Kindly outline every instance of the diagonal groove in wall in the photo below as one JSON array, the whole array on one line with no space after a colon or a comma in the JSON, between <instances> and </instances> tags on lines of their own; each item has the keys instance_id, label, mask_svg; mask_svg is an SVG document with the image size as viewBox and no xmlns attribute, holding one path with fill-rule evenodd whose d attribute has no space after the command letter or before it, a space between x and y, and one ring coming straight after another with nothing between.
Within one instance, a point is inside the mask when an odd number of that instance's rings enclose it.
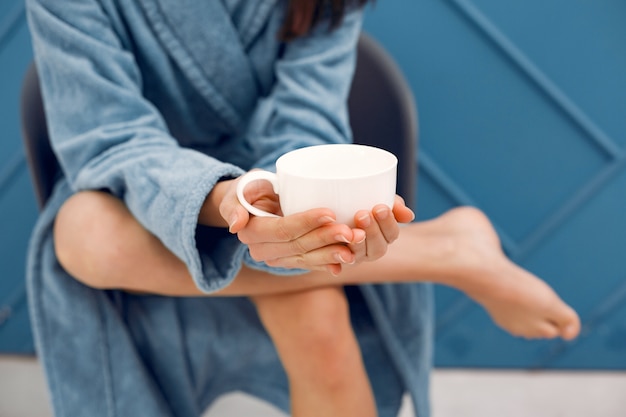
<instances>
[{"instance_id":1,"label":"diagonal groove in wall","mask_svg":"<svg viewBox=\"0 0 626 417\"><path fill-rule=\"evenodd\" d=\"M427 151L420 149L418 159L418 166L450 197L457 205L461 205L479 207L471 197L430 157ZM501 240L504 248L507 253L515 253L519 251L516 243L504 230L495 225Z\"/></svg>"},{"instance_id":2,"label":"diagonal groove in wall","mask_svg":"<svg viewBox=\"0 0 626 417\"><path fill-rule=\"evenodd\" d=\"M504 248L510 258L516 263L520 263L531 254L534 249L596 194L602 190L616 175L626 168L626 154L622 154L619 158L607 166L578 190L575 194L533 231L531 235L518 245L509 236L496 226ZM472 199L424 150L419 150L419 166L453 201L460 205L471 205L476 206ZM436 325L436 334L440 335L454 323L465 315L468 308L475 304L467 297L461 297L450 305L447 309L438 314Z\"/></svg>"},{"instance_id":3,"label":"diagonal groove in wall","mask_svg":"<svg viewBox=\"0 0 626 417\"><path fill-rule=\"evenodd\" d=\"M26 301L26 287L24 281L20 280L17 288L13 290L11 294L5 299L0 301L0 331L4 324L8 321L21 304Z\"/></svg>"},{"instance_id":4,"label":"diagonal groove in wall","mask_svg":"<svg viewBox=\"0 0 626 417\"><path fill-rule=\"evenodd\" d=\"M560 340L552 342L546 350L546 353L541 356L531 368L543 368L547 366L567 351L579 345L590 336L594 328L608 317L619 308L626 303L626 278L625 281L593 308L582 323L581 333L580 337L571 342L567 342Z\"/></svg>"},{"instance_id":5,"label":"diagonal groove in wall","mask_svg":"<svg viewBox=\"0 0 626 417\"><path fill-rule=\"evenodd\" d=\"M448 0L462 16L483 34L488 41L493 45L529 79L544 94L569 118L581 129L592 142L609 156L617 159L622 153L620 147L590 118L547 76L510 40L473 4L468 0Z\"/></svg>"},{"instance_id":6,"label":"diagonal groove in wall","mask_svg":"<svg viewBox=\"0 0 626 417\"><path fill-rule=\"evenodd\" d=\"M0 23L0 51L2 49L10 37L11 34L19 27L21 22L25 17L25 6L21 0L17 5L16 4Z\"/></svg>"},{"instance_id":7,"label":"diagonal groove in wall","mask_svg":"<svg viewBox=\"0 0 626 417\"><path fill-rule=\"evenodd\" d=\"M531 252L546 238L553 232L571 216L598 193L619 173L626 167L626 155L623 155L606 166L586 183L580 187L576 193L574 194L537 227L534 230L519 246L519 257L526 257Z\"/></svg>"},{"instance_id":8,"label":"diagonal groove in wall","mask_svg":"<svg viewBox=\"0 0 626 417\"><path fill-rule=\"evenodd\" d=\"M545 239L610 182L626 165L626 155L615 142L609 137L565 94L491 22L468 0L449 0L467 21L475 27L546 96L570 119L585 133L586 137L610 157L612 161L585 184L537 227L518 245L499 230L505 249L513 261L520 263ZM472 198L446 174L424 151L420 149L420 166L446 194L459 204L472 204ZM436 327L438 333L442 332L458 319L460 319L473 304L468 298L462 297L452 304L444 311L438 315Z\"/></svg>"},{"instance_id":9,"label":"diagonal groove in wall","mask_svg":"<svg viewBox=\"0 0 626 417\"><path fill-rule=\"evenodd\" d=\"M0 52L9 40L13 32L19 28L25 18L25 7L23 1L19 1L0 22ZM0 198L4 193L5 189L20 170L25 161L23 150L18 150L0 170Z\"/></svg>"},{"instance_id":10,"label":"diagonal groove in wall","mask_svg":"<svg viewBox=\"0 0 626 417\"><path fill-rule=\"evenodd\" d=\"M13 179L18 175L20 171L26 167L26 163L25 156L21 147L20 150L16 151L12 157L5 164L0 170L0 199L5 194L6 189L10 184Z\"/></svg>"}]
</instances>

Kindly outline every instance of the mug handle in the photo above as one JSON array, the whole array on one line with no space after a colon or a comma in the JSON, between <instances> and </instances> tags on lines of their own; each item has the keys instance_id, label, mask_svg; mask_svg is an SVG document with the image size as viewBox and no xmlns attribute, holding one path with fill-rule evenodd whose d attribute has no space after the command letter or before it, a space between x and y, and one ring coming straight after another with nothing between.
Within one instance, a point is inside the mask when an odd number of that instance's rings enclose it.
<instances>
[{"instance_id":1,"label":"mug handle","mask_svg":"<svg viewBox=\"0 0 626 417\"><path fill-rule=\"evenodd\" d=\"M253 206L245 199L244 192L246 186L253 181L262 180L266 180L272 184L274 192L278 195L278 186L277 175L272 172L260 170L251 171L243 175L238 182L236 191L237 197L241 205L250 213L259 217L281 217L273 213L267 212Z\"/></svg>"}]
</instances>

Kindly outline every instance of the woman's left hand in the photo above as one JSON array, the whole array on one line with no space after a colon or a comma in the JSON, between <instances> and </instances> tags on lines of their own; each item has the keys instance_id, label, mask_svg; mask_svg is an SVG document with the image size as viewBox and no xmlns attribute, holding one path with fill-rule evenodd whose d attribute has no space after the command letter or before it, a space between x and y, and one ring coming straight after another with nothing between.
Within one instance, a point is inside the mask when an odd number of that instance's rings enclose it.
<instances>
[{"instance_id":1,"label":"woman's left hand","mask_svg":"<svg viewBox=\"0 0 626 417\"><path fill-rule=\"evenodd\" d=\"M215 197L208 201L219 200L219 214L228 225L231 233L236 233L240 241L248 246L251 257L256 261L263 262L270 266L291 269L295 268L302 269L327 271L336 276L341 272L342 264L353 264L356 260L348 245L355 242L363 242L366 233L360 229L352 229L347 225L335 222L335 214L328 208L318 208L287 216L273 217L257 217L249 214L239 202L235 192L238 179L223 182ZM269 183L259 180L254 187L246 187L246 198L255 206L265 211L281 215L278 199Z\"/></svg>"},{"instance_id":2,"label":"woman's left hand","mask_svg":"<svg viewBox=\"0 0 626 417\"><path fill-rule=\"evenodd\" d=\"M406 206L404 200L397 195L392 209L384 205L377 205L370 211L362 210L356 213L354 218L356 227L366 231L366 237L364 241L357 243L347 245L356 256L356 263L367 261L373 261L382 257L387 251L388 246L398 238L400 231L400 223L410 223L415 217L414 213Z\"/></svg>"}]
</instances>

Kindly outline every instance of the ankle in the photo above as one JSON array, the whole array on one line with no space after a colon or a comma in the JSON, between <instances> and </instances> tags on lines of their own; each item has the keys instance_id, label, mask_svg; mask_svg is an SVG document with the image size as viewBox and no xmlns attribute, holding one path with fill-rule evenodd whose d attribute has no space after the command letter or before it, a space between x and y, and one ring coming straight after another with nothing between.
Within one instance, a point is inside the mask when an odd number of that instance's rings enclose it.
<instances>
[{"instance_id":1,"label":"ankle","mask_svg":"<svg viewBox=\"0 0 626 417\"><path fill-rule=\"evenodd\" d=\"M406 241L402 243L407 249L395 260L395 264L401 266L406 264L408 280L414 280L416 276L425 277L432 282L454 288L463 292L477 301L483 297L504 296L504 294L493 294L507 289L506 283L499 281L511 273L511 266L514 266L503 253L498 236L487 217L477 209L466 207L454 209L435 219L409 226L404 237Z\"/></svg>"}]
</instances>

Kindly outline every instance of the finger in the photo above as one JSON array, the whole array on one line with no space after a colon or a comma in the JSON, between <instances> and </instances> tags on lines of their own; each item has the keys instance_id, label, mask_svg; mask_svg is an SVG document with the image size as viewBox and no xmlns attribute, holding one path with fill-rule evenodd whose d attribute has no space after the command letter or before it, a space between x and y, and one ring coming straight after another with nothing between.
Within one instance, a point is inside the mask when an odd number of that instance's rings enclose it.
<instances>
[{"instance_id":1,"label":"finger","mask_svg":"<svg viewBox=\"0 0 626 417\"><path fill-rule=\"evenodd\" d=\"M241 180L238 178L232 181L228 189L223 197L219 208L220 214L228 224L230 233L236 233L246 227L251 216L245 208L240 203L236 193L237 183ZM251 204L260 209L272 213L281 214L277 196L268 182L264 181L253 181L244 190L246 200Z\"/></svg>"},{"instance_id":2,"label":"finger","mask_svg":"<svg viewBox=\"0 0 626 417\"><path fill-rule=\"evenodd\" d=\"M246 209L239 205L237 205L228 218L229 224L229 233L236 234L245 228L249 221L251 216Z\"/></svg>"},{"instance_id":3,"label":"finger","mask_svg":"<svg viewBox=\"0 0 626 417\"><path fill-rule=\"evenodd\" d=\"M251 181L245 188L244 195L247 201L252 205L264 211L279 215L283 215L280 209L279 198L277 194L275 194L273 187L269 182L262 180Z\"/></svg>"},{"instance_id":4,"label":"finger","mask_svg":"<svg viewBox=\"0 0 626 417\"><path fill-rule=\"evenodd\" d=\"M365 242L366 246L366 257L370 260L374 260L383 256L387 250L388 243L379 227L377 222L373 217L371 212L362 210L355 215L355 225L366 232L366 238Z\"/></svg>"},{"instance_id":5,"label":"finger","mask_svg":"<svg viewBox=\"0 0 626 417\"><path fill-rule=\"evenodd\" d=\"M397 222L402 223L409 223L415 219L415 214L410 208L406 206L404 199L400 196L396 195L392 211Z\"/></svg>"},{"instance_id":6,"label":"finger","mask_svg":"<svg viewBox=\"0 0 626 417\"><path fill-rule=\"evenodd\" d=\"M395 217L391 209L385 205L380 204L374 207L372 212L378 224L378 226L385 239L388 244L394 242L398 238L400 229Z\"/></svg>"},{"instance_id":7,"label":"finger","mask_svg":"<svg viewBox=\"0 0 626 417\"><path fill-rule=\"evenodd\" d=\"M336 277L339 276L342 271L342 266L339 264L329 264L331 265L327 265L326 270L328 272L332 275Z\"/></svg>"},{"instance_id":8,"label":"finger","mask_svg":"<svg viewBox=\"0 0 626 417\"><path fill-rule=\"evenodd\" d=\"M288 216L275 218L263 217L252 217L248 223L247 227L239 232L238 236L243 243L252 244L262 242L287 242L292 241L318 228L329 224L335 221L335 216L330 209L315 209L300 213Z\"/></svg>"},{"instance_id":9,"label":"finger","mask_svg":"<svg viewBox=\"0 0 626 417\"><path fill-rule=\"evenodd\" d=\"M293 240L285 242L264 242L249 244L250 255L257 261L264 261L271 259L293 256L303 255L307 253L326 246L340 244L348 244L351 240L354 233L347 225L335 223L321 226L302 236Z\"/></svg>"},{"instance_id":10,"label":"finger","mask_svg":"<svg viewBox=\"0 0 626 417\"><path fill-rule=\"evenodd\" d=\"M366 231L359 229L353 229L354 242L348 245L349 249L351 250L354 255L356 264L367 259L367 252Z\"/></svg>"},{"instance_id":11,"label":"finger","mask_svg":"<svg viewBox=\"0 0 626 417\"><path fill-rule=\"evenodd\" d=\"M270 266L291 269L322 270L328 270L329 265L335 265L352 264L354 255L346 245L340 244L336 244L327 246L299 255L285 257L267 260L265 263Z\"/></svg>"},{"instance_id":12,"label":"finger","mask_svg":"<svg viewBox=\"0 0 626 417\"><path fill-rule=\"evenodd\" d=\"M229 227L229 231L232 233L236 233L247 225L250 216L246 209L240 204L237 198L235 190L237 181L233 181L223 198L219 206L219 211L221 216L227 223Z\"/></svg>"}]
</instances>

